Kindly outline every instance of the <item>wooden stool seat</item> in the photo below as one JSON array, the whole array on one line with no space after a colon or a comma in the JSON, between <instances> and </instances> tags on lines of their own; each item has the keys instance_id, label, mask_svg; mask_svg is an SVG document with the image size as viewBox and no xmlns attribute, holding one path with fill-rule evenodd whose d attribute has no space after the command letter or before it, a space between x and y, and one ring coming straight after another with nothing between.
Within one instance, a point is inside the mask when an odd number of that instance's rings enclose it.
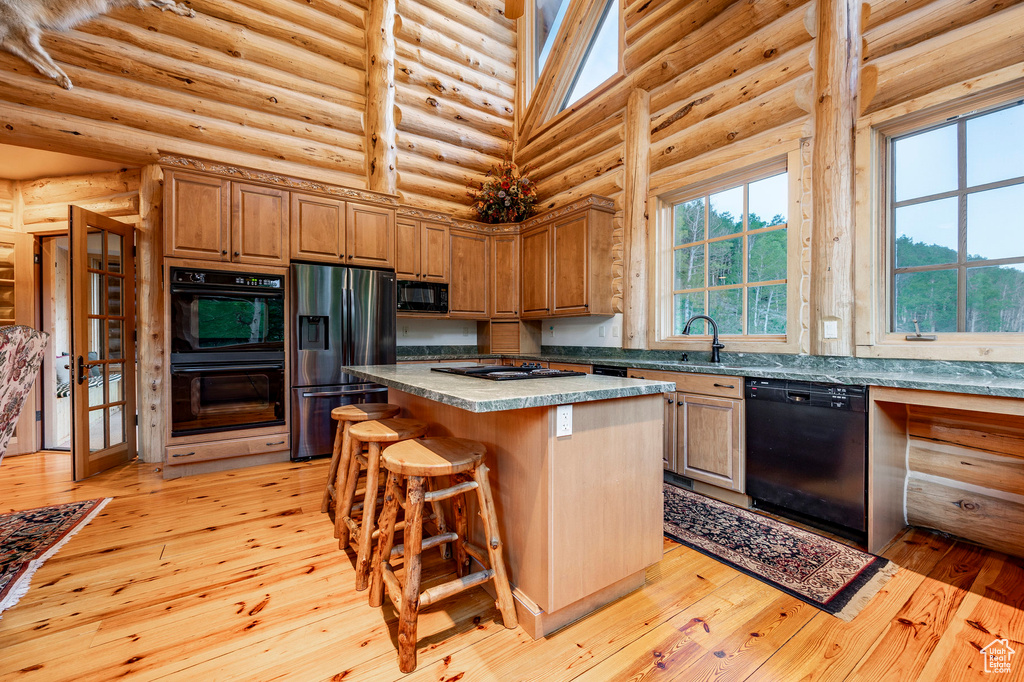
<instances>
[{"instance_id":1,"label":"wooden stool seat","mask_svg":"<svg viewBox=\"0 0 1024 682\"><path fill-rule=\"evenodd\" d=\"M331 412L332 418L338 422L325 492L322 501L321 512L328 513L333 500L335 509L335 537L340 537L343 528L338 510L342 505L339 501L339 495L348 491L347 478L355 460L350 450L350 442L349 427L354 423L377 419L395 417L401 413L401 406L387 403L365 403L334 407ZM348 495L354 495L356 481L352 481L351 491ZM356 465L356 478L360 471ZM351 506L351 500L347 503Z\"/></svg>"},{"instance_id":2,"label":"wooden stool seat","mask_svg":"<svg viewBox=\"0 0 1024 682\"><path fill-rule=\"evenodd\" d=\"M417 420L404 418L391 418L369 421L353 424L350 430L351 437L362 442L381 443L392 443L420 436L425 433L427 425Z\"/></svg>"},{"instance_id":3,"label":"wooden stool seat","mask_svg":"<svg viewBox=\"0 0 1024 682\"><path fill-rule=\"evenodd\" d=\"M331 412L332 419L339 421L359 422L396 417L400 414L401 408L397 405L386 403L366 403L362 404L345 405L333 408Z\"/></svg>"},{"instance_id":4,"label":"wooden stool seat","mask_svg":"<svg viewBox=\"0 0 1024 682\"><path fill-rule=\"evenodd\" d=\"M346 487L346 494L350 487L354 496L354 474L362 459L362 443L368 443L369 447L365 455L366 479L361 524L353 518L351 505L339 510L345 528L339 539L340 547L344 549L346 542L351 542L357 550L356 570L356 590L364 590L368 586L372 553L372 542L377 532L376 519L379 475L382 446L421 436L426 432L428 425L420 421L403 417L359 422L349 425L349 433L352 443L352 463L349 470L351 480Z\"/></svg>"},{"instance_id":5,"label":"wooden stool seat","mask_svg":"<svg viewBox=\"0 0 1024 682\"><path fill-rule=\"evenodd\" d=\"M434 477L468 472L477 467L482 461L486 451L483 445L475 441L459 438L425 438L404 441L387 448L382 455L385 468L402 476Z\"/></svg>"},{"instance_id":6,"label":"wooden stool seat","mask_svg":"<svg viewBox=\"0 0 1024 682\"><path fill-rule=\"evenodd\" d=\"M374 554L369 602L371 606L382 607L385 589L399 614L398 631L399 668L405 674L415 669L418 615L421 609L491 580L497 596L496 604L506 628L516 628L518 620L502 554L502 544L484 456L486 448L480 443L462 438L426 438L418 440L407 440L387 448L382 457L388 474L377 544ZM422 551L452 541L456 550L456 579L421 590ZM450 499L455 522L455 532L439 529L438 535L423 537L424 506ZM475 492L483 525L484 547L470 542L467 494ZM394 538L399 507L405 510L404 543L395 547ZM401 556L404 566L404 578L397 577L391 562ZM436 477L450 477L447 489L433 486ZM478 561L483 569L469 575L470 557Z\"/></svg>"}]
</instances>

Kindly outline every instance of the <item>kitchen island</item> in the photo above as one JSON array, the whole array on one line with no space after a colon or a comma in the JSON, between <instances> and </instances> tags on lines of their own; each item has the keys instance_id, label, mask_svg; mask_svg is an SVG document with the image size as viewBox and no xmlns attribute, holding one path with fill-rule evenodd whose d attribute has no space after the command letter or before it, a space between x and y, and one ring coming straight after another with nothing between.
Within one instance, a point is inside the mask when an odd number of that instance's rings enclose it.
<instances>
[{"instance_id":1,"label":"kitchen island","mask_svg":"<svg viewBox=\"0 0 1024 682\"><path fill-rule=\"evenodd\" d=\"M536 639L582 617L644 584L645 570L662 556L662 447L665 393L674 389L673 383L592 375L512 381L498 381L434 372L427 365L346 367L351 374L389 387L389 402L401 405L408 416L430 423L428 435L465 437L482 442L487 447L487 458L520 624ZM569 435L559 435L559 406L569 406Z\"/></svg>"}]
</instances>

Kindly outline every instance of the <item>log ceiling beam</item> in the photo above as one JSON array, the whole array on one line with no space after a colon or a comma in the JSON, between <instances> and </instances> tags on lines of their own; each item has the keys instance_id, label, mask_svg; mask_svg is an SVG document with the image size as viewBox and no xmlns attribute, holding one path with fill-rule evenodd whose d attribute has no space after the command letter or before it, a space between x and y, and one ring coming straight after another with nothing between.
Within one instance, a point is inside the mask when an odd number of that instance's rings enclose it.
<instances>
[{"instance_id":1,"label":"log ceiling beam","mask_svg":"<svg viewBox=\"0 0 1024 682\"><path fill-rule=\"evenodd\" d=\"M853 269L854 227L854 129L858 112L857 102L862 51L861 4L858 0L819 0L817 8L813 112L814 136L812 159L812 181L811 306L812 310L811 353L822 355L853 355L854 294Z\"/></svg>"}]
</instances>

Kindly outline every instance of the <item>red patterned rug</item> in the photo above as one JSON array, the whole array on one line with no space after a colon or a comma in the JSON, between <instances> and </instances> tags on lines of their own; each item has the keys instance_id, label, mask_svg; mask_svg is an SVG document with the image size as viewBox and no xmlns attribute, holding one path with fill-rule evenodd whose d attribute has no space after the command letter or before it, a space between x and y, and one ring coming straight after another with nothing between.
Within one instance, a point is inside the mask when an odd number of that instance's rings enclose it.
<instances>
[{"instance_id":1,"label":"red patterned rug","mask_svg":"<svg viewBox=\"0 0 1024 682\"><path fill-rule=\"evenodd\" d=\"M665 483L664 533L671 538L734 567L820 609L847 621L851 621L900 568L890 561L810 532Z\"/></svg>"},{"instance_id":2,"label":"red patterned rug","mask_svg":"<svg viewBox=\"0 0 1024 682\"><path fill-rule=\"evenodd\" d=\"M14 606L20 598L27 593L32 576L39 567L59 550L67 540L96 516L111 498L104 498L57 505L0 515L0 613Z\"/></svg>"}]
</instances>

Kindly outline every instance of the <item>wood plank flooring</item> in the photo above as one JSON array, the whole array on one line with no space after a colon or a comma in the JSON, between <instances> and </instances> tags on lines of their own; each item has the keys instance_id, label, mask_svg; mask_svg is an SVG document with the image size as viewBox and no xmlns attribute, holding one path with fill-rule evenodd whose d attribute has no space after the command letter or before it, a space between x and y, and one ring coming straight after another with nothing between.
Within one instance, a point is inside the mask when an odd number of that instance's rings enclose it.
<instances>
[{"instance_id":1,"label":"wood plank flooring","mask_svg":"<svg viewBox=\"0 0 1024 682\"><path fill-rule=\"evenodd\" d=\"M648 570L645 587L539 642L503 626L490 598L478 589L423 612L420 621L419 667L409 676L397 671L397 616L389 604L383 610L367 607L365 593L354 592L353 554L338 551L329 519L319 509L328 462L278 464L163 482L157 466L133 462L79 484L71 483L68 455L44 453L5 459L0 467L0 512L22 509L107 495L115 500L36 573L29 593L0 619L0 679L55 680L165 679L180 680L766 680L1024 680L1024 561L921 530L907 531L885 554L904 568L852 623L845 623L690 549L666 540L663 560ZM1010 674L986 675L980 648L1005 637L1017 652ZM439 581L446 569L433 551L427 557Z\"/></svg>"}]
</instances>

